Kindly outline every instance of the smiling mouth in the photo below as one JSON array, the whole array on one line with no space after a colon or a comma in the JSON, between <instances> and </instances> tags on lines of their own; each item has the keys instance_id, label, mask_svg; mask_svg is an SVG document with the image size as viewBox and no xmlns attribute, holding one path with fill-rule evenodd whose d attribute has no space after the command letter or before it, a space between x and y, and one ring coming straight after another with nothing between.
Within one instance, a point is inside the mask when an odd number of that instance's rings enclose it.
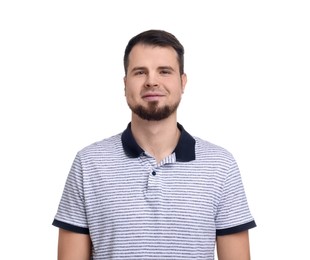
<instances>
[{"instance_id":1,"label":"smiling mouth","mask_svg":"<svg viewBox=\"0 0 310 260\"><path fill-rule=\"evenodd\" d=\"M163 95L145 95L144 97L143 95L143 99L147 101L156 101L163 97Z\"/></svg>"}]
</instances>

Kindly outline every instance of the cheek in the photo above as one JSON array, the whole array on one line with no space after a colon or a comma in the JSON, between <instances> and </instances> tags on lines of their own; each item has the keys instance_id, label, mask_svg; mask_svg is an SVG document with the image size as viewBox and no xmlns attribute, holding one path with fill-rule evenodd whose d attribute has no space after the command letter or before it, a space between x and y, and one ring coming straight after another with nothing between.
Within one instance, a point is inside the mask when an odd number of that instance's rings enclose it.
<instances>
[{"instance_id":1,"label":"cheek","mask_svg":"<svg viewBox=\"0 0 310 260\"><path fill-rule=\"evenodd\" d=\"M132 87L130 86L132 86L129 81L127 81L124 87L125 96L129 96L132 92Z\"/></svg>"},{"instance_id":2,"label":"cheek","mask_svg":"<svg viewBox=\"0 0 310 260\"><path fill-rule=\"evenodd\" d=\"M127 80L126 84L125 85L125 95L130 96L135 96L140 94L141 87L141 83L137 81L133 81Z\"/></svg>"},{"instance_id":3,"label":"cheek","mask_svg":"<svg viewBox=\"0 0 310 260\"><path fill-rule=\"evenodd\" d=\"M139 95L138 92L131 88L127 86L125 88L125 96L127 100L127 101L131 101L135 100L138 95Z\"/></svg>"}]
</instances>

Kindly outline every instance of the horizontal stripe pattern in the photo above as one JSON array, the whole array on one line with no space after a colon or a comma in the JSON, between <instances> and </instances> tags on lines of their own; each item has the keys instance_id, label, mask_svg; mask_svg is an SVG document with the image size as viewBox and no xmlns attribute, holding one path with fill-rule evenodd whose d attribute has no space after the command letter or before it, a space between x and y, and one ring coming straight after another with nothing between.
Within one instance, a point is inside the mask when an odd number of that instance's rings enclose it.
<instances>
[{"instance_id":1,"label":"horizontal stripe pattern","mask_svg":"<svg viewBox=\"0 0 310 260\"><path fill-rule=\"evenodd\" d=\"M76 156L69 174L55 219L54 226L59 226L63 223L73 231L88 230L91 236L93 247L93 259L214 259L215 236L239 230L238 227L244 230L256 226L249 209L238 167L233 157L227 150L196 137L195 151L196 159L188 162L178 162L174 153L158 164L147 152L136 158L129 157L125 154L121 140L121 133L93 144L80 151Z\"/></svg>"}]
</instances>

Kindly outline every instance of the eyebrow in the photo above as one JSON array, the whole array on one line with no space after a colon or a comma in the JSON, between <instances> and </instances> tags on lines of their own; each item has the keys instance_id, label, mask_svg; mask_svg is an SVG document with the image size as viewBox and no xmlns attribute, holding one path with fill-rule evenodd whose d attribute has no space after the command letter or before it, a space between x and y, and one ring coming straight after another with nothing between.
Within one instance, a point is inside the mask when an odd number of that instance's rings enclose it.
<instances>
[{"instance_id":1,"label":"eyebrow","mask_svg":"<svg viewBox=\"0 0 310 260\"><path fill-rule=\"evenodd\" d=\"M163 69L174 71L174 69L170 66L160 66L156 69L160 70L164 70ZM132 72L140 70L147 70L147 68L143 66L138 67L140 66L136 67L135 67L130 71Z\"/></svg>"},{"instance_id":2,"label":"eyebrow","mask_svg":"<svg viewBox=\"0 0 310 260\"><path fill-rule=\"evenodd\" d=\"M140 70L144 70L147 68L145 67L141 66L139 67L135 67L130 71L132 72Z\"/></svg>"},{"instance_id":3,"label":"eyebrow","mask_svg":"<svg viewBox=\"0 0 310 260\"><path fill-rule=\"evenodd\" d=\"M157 68L161 70L164 69L165 69L173 71L175 70L170 66L161 66Z\"/></svg>"}]
</instances>

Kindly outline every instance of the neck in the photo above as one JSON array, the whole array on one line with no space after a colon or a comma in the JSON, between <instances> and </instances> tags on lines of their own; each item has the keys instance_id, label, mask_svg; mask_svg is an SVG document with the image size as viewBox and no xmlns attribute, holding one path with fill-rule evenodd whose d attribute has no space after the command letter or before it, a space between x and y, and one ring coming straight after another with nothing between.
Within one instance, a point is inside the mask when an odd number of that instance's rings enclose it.
<instances>
[{"instance_id":1,"label":"neck","mask_svg":"<svg viewBox=\"0 0 310 260\"><path fill-rule=\"evenodd\" d=\"M131 130L134 137L139 146L145 151L152 155L156 160L158 162L159 162L166 157L172 153L176 146L179 140L180 135L180 131L177 127L176 117L171 117L163 120L157 121L151 121L143 120L137 117L133 117L131 123Z\"/></svg>"}]
</instances>

